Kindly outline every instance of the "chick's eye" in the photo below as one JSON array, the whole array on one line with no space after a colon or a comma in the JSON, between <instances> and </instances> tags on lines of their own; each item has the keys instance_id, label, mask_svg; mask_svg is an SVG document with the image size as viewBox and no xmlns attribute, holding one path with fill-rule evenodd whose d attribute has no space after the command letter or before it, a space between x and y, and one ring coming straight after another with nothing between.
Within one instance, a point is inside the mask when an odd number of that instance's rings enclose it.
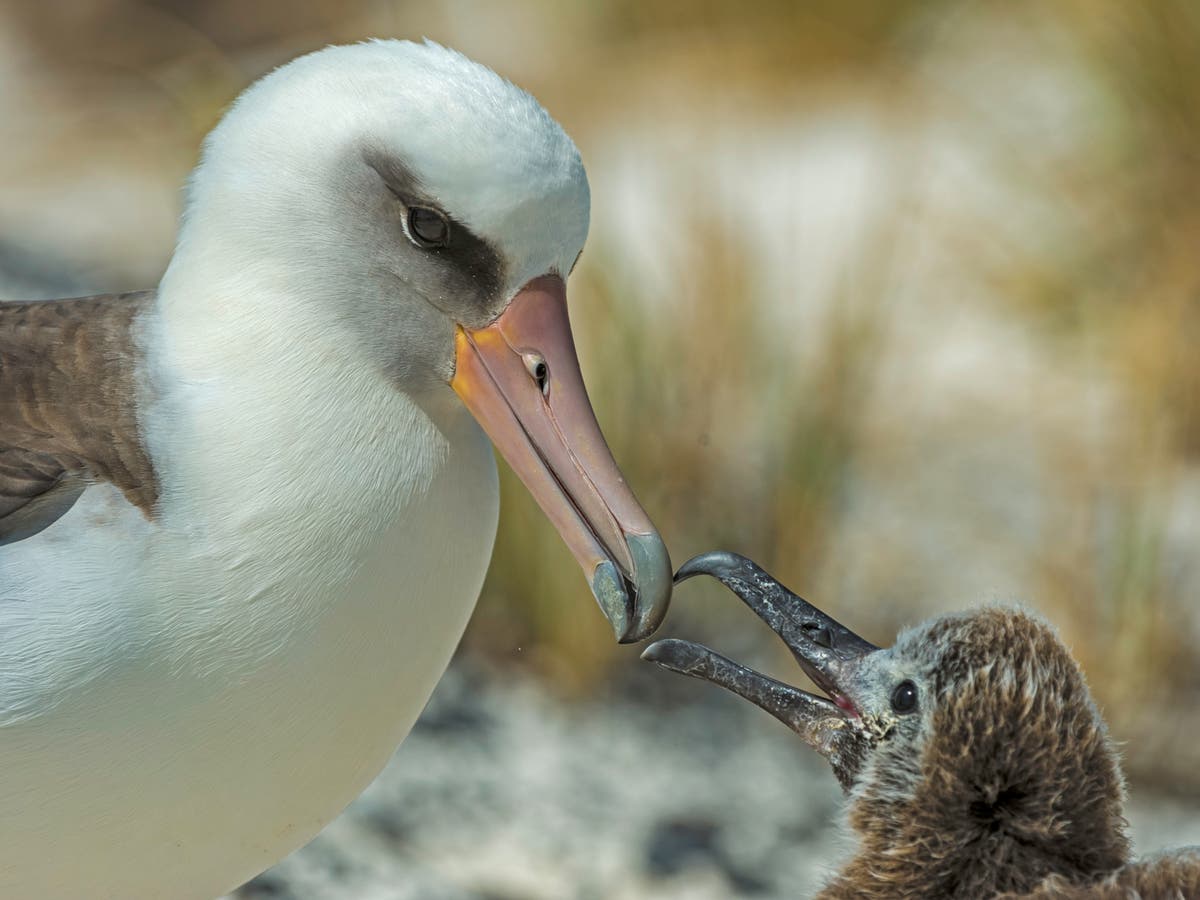
<instances>
[{"instance_id":1,"label":"chick's eye","mask_svg":"<svg viewBox=\"0 0 1200 900\"><path fill-rule=\"evenodd\" d=\"M422 207L409 207L407 219L408 232L413 242L424 248L443 247L448 243L450 229L448 220L442 213L434 209Z\"/></svg>"},{"instance_id":2,"label":"chick's eye","mask_svg":"<svg viewBox=\"0 0 1200 900\"><path fill-rule=\"evenodd\" d=\"M894 690L891 697L891 706L895 712L902 715L910 713L916 710L918 703L918 692L914 683L910 680L904 680Z\"/></svg>"}]
</instances>

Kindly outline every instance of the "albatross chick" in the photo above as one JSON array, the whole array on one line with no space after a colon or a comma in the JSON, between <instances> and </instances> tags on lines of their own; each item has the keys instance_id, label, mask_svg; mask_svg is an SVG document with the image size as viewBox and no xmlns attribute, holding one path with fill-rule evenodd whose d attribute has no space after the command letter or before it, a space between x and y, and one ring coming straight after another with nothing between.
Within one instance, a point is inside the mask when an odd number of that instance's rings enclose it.
<instances>
[{"instance_id":1,"label":"albatross chick","mask_svg":"<svg viewBox=\"0 0 1200 900\"><path fill-rule=\"evenodd\" d=\"M1118 756L1080 669L1049 624L1020 609L991 608L939 617L902 632L891 648L877 648L785 588L748 558L716 551L691 560L678 571L676 581L707 573L727 585L782 638L804 671L828 697L808 693L755 672L695 643L667 638L650 646L642 656L665 668L720 685L775 715L829 761L849 800L849 822L858 840L857 851L820 894L820 898L1076 898L1200 898L1200 847L1134 861L1122 811L1125 794Z\"/></svg>"}]
</instances>

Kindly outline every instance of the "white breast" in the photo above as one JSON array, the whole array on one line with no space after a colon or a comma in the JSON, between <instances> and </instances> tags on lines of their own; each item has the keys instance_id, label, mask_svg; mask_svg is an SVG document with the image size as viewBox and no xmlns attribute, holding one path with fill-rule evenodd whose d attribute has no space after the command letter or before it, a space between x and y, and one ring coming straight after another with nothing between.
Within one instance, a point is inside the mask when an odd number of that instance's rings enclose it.
<instances>
[{"instance_id":1,"label":"white breast","mask_svg":"<svg viewBox=\"0 0 1200 900\"><path fill-rule=\"evenodd\" d=\"M0 562L0 896L51 898L212 897L247 879L308 840L365 787L410 728L449 659L479 593L495 534L499 493L489 443L451 394L419 404L364 372L295 385L275 373L269 381L192 385L160 401L156 453L171 452L159 521L149 524L108 486L93 486L67 516L37 537L6 548ZM249 421L247 409L274 410ZM298 390L321 395L290 398Z\"/></svg>"}]
</instances>

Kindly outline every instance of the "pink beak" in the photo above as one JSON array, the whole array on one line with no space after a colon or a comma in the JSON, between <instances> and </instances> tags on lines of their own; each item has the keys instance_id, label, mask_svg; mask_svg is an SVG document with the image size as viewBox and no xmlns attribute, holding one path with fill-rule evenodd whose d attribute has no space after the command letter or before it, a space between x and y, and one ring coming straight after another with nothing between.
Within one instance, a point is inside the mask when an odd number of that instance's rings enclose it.
<instances>
[{"instance_id":1,"label":"pink beak","mask_svg":"<svg viewBox=\"0 0 1200 900\"><path fill-rule=\"evenodd\" d=\"M599 605L622 643L641 640L652 634L666 615L672 584L672 570L665 544L624 480L601 433L585 389L569 325L565 281L554 274L532 279L489 326L474 330L459 327L456 336L456 371L451 385L548 516L584 570Z\"/></svg>"}]
</instances>

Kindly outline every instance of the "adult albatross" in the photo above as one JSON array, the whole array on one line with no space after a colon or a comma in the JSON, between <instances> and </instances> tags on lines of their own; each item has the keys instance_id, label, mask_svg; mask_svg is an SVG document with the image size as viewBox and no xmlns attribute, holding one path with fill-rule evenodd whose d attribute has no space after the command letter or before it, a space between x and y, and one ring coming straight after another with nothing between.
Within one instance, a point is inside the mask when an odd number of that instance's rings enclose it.
<instances>
[{"instance_id":1,"label":"adult albatross","mask_svg":"<svg viewBox=\"0 0 1200 900\"><path fill-rule=\"evenodd\" d=\"M568 327L564 284L587 236L590 193L577 147L534 99L490 71L441 46L388 41L325 49L280 68L244 93L209 137L191 184L176 251L156 292L65 301L0 304L0 789L0 896L18 898L206 898L230 889L308 840L366 786L410 728L447 663L480 591L497 526L497 478L486 431L569 543L620 641L641 640L660 624L670 595L670 564L662 541L619 475L589 407Z\"/></svg>"}]
</instances>

